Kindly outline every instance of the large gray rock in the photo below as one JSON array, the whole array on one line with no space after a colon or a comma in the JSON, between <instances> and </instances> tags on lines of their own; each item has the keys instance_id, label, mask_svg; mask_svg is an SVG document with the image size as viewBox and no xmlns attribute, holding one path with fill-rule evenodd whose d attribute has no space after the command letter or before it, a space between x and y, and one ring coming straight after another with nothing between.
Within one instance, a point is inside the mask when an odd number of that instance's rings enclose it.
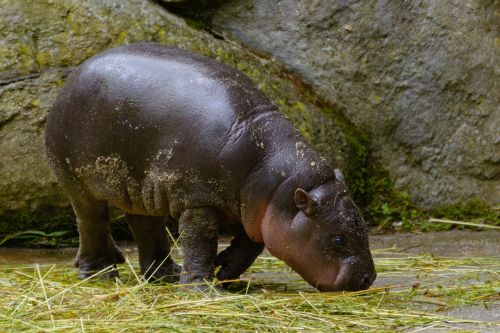
<instances>
[{"instance_id":1,"label":"large gray rock","mask_svg":"<svg viewBox=\"0 0 500 333\"><path fill-rule=\"evenodd\" d=\"M44 132L45 120L53 102L67 75L74 67L93 55L107 48L122 44L143 41L154 41L196 51L240 69L253 79L259 86L297 125L311 142L334 164L344 168L354 179L358 168L364 161L352 129L349 124L331 110L319 107L290 80L281 75L280 66L274 62L258 57L235 44L219 40L207 33L190 28L182 19L177 18L152 2L137 0L98 0L90 1L68 0L0 0L0 241L3 235L28 228L44 229L47 225L57 228L58 214L68 214L68 201L57 185L47 166L44 154Z\"/></svg>"},{"instance_id":2,"label":"large gray rock","mask_svg":"<svg viewBox=\"0 0 500 333\"><path fill-rule=\"evenodd\" d=\"M296 0L269 1L265 0L234 0L219 8L213 19L214 30L238 40L251 47L268 53L285 63L309 83L333 105L337 105L353 123L369 133L374 158L387 168L397 187L410 193L413 200L424 207L457 202L476 197L490 204L500 203L500 2L471 0L373 1L348 0L344 1Z\"/></svg>"}]
</instances>

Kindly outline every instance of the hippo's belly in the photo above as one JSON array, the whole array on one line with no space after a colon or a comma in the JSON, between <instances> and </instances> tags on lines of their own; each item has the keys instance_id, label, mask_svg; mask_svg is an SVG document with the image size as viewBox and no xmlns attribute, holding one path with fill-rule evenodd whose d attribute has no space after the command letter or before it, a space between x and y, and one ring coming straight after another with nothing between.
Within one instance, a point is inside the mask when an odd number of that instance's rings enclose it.
<instances>
[{"instance_id":1,"label":"hippo's belly","mask_svg":"<svg viewBox=\"0 0 500 333\"><path fill-rule=\"evenodd\" d=\"M239 209L238 194L234 189L229 178L211 176L194 168L167 168L163 163L161 168L154 163L144 172L144 176L140 179L130 171L129 164L117 154L112 154L108 156L100 156L92 163L76 168L74 172L96 199L104 200L128 213L152 216L163 216L170 215L177 217L179 212L188 206L207 206L218 207L229 215L235 215ZM211 169L214 175L218 174Z\"/></svg>"}]
</instances>

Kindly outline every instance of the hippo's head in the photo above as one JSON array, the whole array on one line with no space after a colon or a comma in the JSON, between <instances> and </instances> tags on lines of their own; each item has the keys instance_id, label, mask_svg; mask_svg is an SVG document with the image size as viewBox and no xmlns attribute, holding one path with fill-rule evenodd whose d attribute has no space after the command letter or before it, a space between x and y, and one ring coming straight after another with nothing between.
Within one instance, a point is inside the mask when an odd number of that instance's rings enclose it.
<instances>
[{"instance_id":1,"label":"hippo's head","mask_svg":"<svg viewBox=\"0 0 500 333\"><path fill-rule=\"evenodd\" d=\"M375 268L369 248L367 227L357 207L347 193L342 174L335 169L336 179L323 184L308 191L300 188L296 189L294 195L294 204L297 210L296 214L286 230L280 230L278 236L272 234L279 232L271 228L267 228L269 244L266 244L271 253L284 261L310 284L322 291L345 290L358 290L367 289L375 279L376 275Z\"/></svg>"}]
</instances>

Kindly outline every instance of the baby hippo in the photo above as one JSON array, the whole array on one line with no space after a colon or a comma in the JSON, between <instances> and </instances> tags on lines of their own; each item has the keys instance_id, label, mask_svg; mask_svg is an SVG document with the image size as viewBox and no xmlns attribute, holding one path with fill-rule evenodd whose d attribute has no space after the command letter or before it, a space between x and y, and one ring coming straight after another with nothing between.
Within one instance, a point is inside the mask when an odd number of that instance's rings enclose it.
<instances>
[{"instance_id":1,"label":"baby hippo","mask_svg":"<svg viewBox=\"0 0 500 333\"><path fill-rule=\"evenodd\" d=\"M358 209L348 194L341 173L330 166L268 98L242 73L218 62L174 47L145 43L124 46L98 54L85 62L72 73L57 99L47 119L46 132L46 152L50 166L71 201L77 220L80 242L76 263L83 278L125 259L111 237L108 219L108 204L114 205L124 212L138 247L141 271L146 277L189 284L213 279L215 269L220 266L215 277L221 281L238 278L266 247L270 253L282 260L313 286L323 291L367 289L372 283L376 275L368 241L367 227ZM170 246L164 224L167 215L178 220L184 261L182 271L169 256ZM222 224L235 235L229 247L217 255L217 230Z\"/></svg>"}]
</instances>

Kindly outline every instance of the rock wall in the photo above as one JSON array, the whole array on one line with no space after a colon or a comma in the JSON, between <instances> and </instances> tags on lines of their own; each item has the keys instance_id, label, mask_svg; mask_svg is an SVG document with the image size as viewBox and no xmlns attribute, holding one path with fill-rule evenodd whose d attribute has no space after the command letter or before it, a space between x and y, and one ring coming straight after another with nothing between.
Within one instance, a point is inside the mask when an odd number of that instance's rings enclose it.
<instances>
[{"instance_id":1,"label":"rock wall","mask_svg":"<svg viewBox=\"0 0 500 333\"><path fill-rule=\"evenodd\" d=\"M369 134L370 146L374 159L388 170L398 189L409 192L413 201L423 207L462 202L471 198L478 198L491 205L500 203L500 0L463 0L375 1L349 0L345 1L293 0L268 1L264 0L234 0L228 2L217 10L212 20L213 30L232 39L238 40L251 48L265 52L285 63L358 127Z\"/></svg>"},{"instance_id":2,"label":"rock wall","mask_svg":"<svg viewBox=\"0 0 500 333\"><path fill-rule=\"evenodd\" d=\"M53 228L61 228L60 222L72 223L68 213L68 201L57 185L46 164L44 153L44 130L45 120L53 102L67 75L75 66L102 50L122 44L143 41L153 41L192 50L219 60L244 72L280 107L301 130L308 139L334 164L346 170L353 184L364 180L358 176L358 166L365 163L364 146L354 127L334 110L316 105L314 96L303 90L298 81L288 74L276 62L256 56L234 43L220 40L205 32L190 28L184 21L172 15L153 1L131 0L99 0L89 1L67 0L0 0L0 238L17 230Z\"/></svg>"}]
</instances>

